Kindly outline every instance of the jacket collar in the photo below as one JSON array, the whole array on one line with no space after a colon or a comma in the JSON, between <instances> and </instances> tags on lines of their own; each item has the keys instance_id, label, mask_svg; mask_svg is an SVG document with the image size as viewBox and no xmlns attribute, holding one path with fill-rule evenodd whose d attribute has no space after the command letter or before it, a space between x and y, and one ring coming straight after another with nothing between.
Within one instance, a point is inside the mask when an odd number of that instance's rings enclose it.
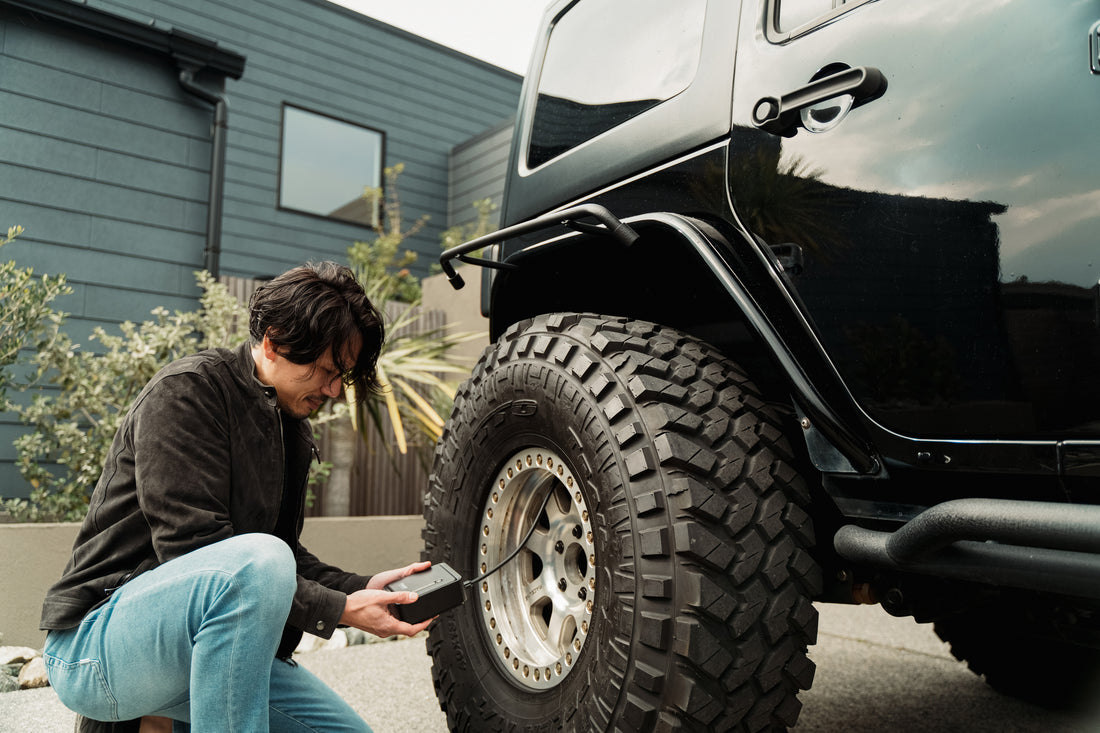
<instances>
[{"instance_id":1,"label":"jacket collar","mask_svg":"<svg viewBox=\"0 0 1100 733\"><path fill-rule=\"evenodd\" d=\"M255 361L252 352L252 346L250 340L246 339L243 343L234 350L236 372L242 384L250 385L256 393L256 397L272 407L277 407L277 392L275 388L264 384L257 378Z\"/></svg>"}]
</instances>

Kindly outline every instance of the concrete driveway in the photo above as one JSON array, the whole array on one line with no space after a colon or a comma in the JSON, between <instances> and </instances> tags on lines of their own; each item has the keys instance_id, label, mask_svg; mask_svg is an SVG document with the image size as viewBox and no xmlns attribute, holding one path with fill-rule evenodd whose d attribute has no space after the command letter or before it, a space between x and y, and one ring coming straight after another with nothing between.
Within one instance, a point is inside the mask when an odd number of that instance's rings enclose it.
<instances>
[{"instance_id":1,"label":"concrete driveway","mask_svg":"<svg viewBox=\"0 0 1100 733\"><path fill-rule=\"evenodd\" d=\"M894 618L877 606L842 606L830 604L820 606L819 642L810 652L818 668L812 690L802 695L803 709L797 732L844 733L918 732L999 733L1097 733L1100 723L1040 708L999 695L954 658L928 625L916 624L911 618Z\"/></svg>"},{"instance_id":2,"label":"concrete driveway","mask_svg":"<svg viewBox=\"0 0 1100 733\"><path fill-rule=\"evenodd\" d=\"M803 712L795 733L961 732L972 733L1094 733L1100 729L1100 720L1085 720L1035 707L999 696L953 658L931 630L908 619L894 619L879 608L822 605L819 642L810 653L818 668L813 689L802 696ZM329 683L360 711L377 733L445 733L447 724L437 705L423 638L307 653L298 660ZM0 732L70 733L74 720L49 688L0 695Z\"/></svg>"}]
</instances>

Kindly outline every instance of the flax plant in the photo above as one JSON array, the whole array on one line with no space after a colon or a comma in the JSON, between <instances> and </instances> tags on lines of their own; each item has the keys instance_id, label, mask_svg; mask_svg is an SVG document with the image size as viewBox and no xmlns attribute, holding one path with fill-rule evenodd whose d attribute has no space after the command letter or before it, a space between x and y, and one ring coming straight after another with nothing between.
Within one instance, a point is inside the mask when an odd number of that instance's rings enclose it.
<instances>
[{"instance_id":1,"label":"flax plant","mask_svg":"<svg viewBox=\"0 0 1100 733\"><path fill-rule=\"evenodd\" d=\"M407 227L403 220L397 183L405 167L399 164L385 169L386 190L366 189L363 197L382 203L382 218L376 227L373 239L355 242L348 250L349 261L372 302L386 310L387 339L378 361L378 373L382 387L380 394L356 404L353 393L348 395L353 425L364 438L372 428L385 438L387 424L391 427L397 450L403 454L413 445L435 442L441 434L443 424L450 411L458 382L469 373L471 365L452 354L454 347L483 335L471 332L452 332L447 328L422 328L426 310L422 307L420 283L408 269L417 259L416 252L401 249L405 241L422 229L429 218L424 214ZM444 233L443 247L453 232L449 230Z\"/></svg>"}]
</instances>

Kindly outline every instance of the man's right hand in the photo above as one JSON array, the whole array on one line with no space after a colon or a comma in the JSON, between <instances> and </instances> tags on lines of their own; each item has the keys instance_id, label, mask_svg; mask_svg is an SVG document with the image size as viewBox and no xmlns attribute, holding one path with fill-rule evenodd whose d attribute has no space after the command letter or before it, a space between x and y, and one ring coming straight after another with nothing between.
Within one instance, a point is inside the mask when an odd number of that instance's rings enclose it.
<instances>
[{"instance_id":1,"label":"man's right hand","mask_svg":"<svg viewBox=\"0 0 1100 733\"><path fill-rule=\"evenodd\" d=\"M402 621L392 614L389 606L412 603L417 600L417 593L405 591L395 592L377 589L365 589L348 594L344 612L339 622L381 637L399 635L412 636L427 628L434 618L414 625Z\"/></svg>"}]
</instances>

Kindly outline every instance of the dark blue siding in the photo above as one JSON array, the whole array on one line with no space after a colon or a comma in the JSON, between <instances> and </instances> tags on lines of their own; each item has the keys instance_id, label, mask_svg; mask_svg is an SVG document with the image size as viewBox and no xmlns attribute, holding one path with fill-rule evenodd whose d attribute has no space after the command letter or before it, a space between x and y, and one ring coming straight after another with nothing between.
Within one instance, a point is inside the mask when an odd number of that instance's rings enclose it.
<instances>
[{"instance_id":1,"label":"dark blue siding","mask_svg":"<svg viewBox=\"0 0 1100 733\"><path fill-rule=\"evenodd\" d=\"M89 5L136 18L153 17L159 23L210 38L248 58L244 77L226 82L230 103L230 125L223 225L222 274L244 277L274 274L303 261L325 257L343 260L351 242L372 236L367 228L277 209L281 107L286 102L385 132L386 165L406 164L399 185L404 216L410 222L427 213L429 224L408 246L420 254L422 275L439 252L439 234L447 227L448 161L451 149L513 115L521 81L518 76L321 0L259 0L247 3L213 0L191 8L189 3L140 0L89 0Z\"/></svg>"}]
</instances>

